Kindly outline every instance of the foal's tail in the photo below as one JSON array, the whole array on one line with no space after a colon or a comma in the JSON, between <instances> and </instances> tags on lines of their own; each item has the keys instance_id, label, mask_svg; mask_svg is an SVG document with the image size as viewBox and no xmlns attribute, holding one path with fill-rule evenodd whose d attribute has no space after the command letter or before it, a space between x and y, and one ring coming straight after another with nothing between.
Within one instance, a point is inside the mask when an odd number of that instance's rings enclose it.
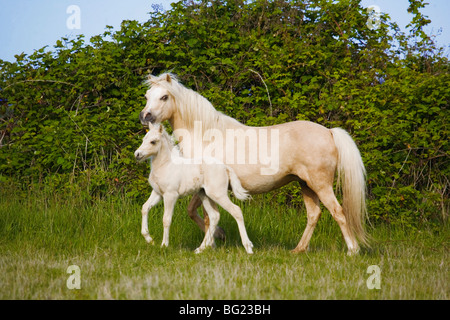
<instances>
[{"instance_id":1,"label":"foal's tail","mask_svg":"<svg viewBox=\"0 0 450 320\"><path fill-rule=\"evenodd\" d=\"M354 141L346 131L340 128L333 128L331 130L338 153L338 180L337 178L338 189L342 189L343 199L343 211L350 228L360 242L368 246L369 239L364 227L367 211L365 201L365 179L366 171L359 151Z\"/></svg>"},{"instance_id":2,"label":"foal's tail","mask_svg":"<svg viewBox=\"0 0 450 320\"><path fill-rule=\"evenodd\" d=\"M233 169L228 166L226 166L227 171L232 190L235 196L240 200L245 200L249 198L249 196L248 191L243 188L239 179Z\"/></svg>"}]
</instances>

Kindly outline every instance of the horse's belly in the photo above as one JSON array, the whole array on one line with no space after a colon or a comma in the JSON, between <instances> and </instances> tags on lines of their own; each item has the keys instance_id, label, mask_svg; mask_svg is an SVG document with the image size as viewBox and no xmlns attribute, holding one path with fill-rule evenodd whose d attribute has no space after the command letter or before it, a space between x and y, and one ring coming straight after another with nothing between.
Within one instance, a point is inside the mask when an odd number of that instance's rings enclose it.
<instances>
[{"instance_id":1,"label":"horse's belly","mask_svg":"<svg viewBox=\"0 0 450 320\"><path fill-rule=\"evenodd\" d=\"M252 172L255 170L249 170L249 168L239 168L239 166L232 166L240 180L242 186L251 194L255 194L268 192L274 190L283 186L293 181L299 181L300 179L296 176L291 174L281 173L273 175L264 175L258 174L259 169L255 168L258 172Z\"/></svg>"}]
</instances>

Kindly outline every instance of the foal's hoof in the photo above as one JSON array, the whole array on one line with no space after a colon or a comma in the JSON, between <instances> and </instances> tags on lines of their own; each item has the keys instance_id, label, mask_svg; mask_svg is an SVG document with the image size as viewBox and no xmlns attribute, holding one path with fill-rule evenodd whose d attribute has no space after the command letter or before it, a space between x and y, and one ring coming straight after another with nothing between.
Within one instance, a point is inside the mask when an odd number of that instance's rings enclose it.
<instances>
[{"instance_id":1,"label":"foal's hoof","mask_svg":"<svg viewBox=\"0 0 450 320\"><path fill-rule=\"evenodd\" d=\"M215 231L214 233L214 237L223 241L225 241L226 237L225 231L221 228L222 227L217 226Z\"/></svg>"},{"instance_id":2,"label":"foal's hoof","mask_svg":"<svg viewBox=\"0 0 450 320\"><path fill-rule=\"evenodd\" d=\"M244 245L244 249L245 248L247 253L249 254L253 254L253 245L250 241L247 245Z\"/></svg>"},{"instance_id":3,"label":"foal's hoof","mask_svg":"<svg viewBox=\"0 0 450 320\"><path fill-rule=\"evenodd\" d=\"M162 242L160 248L163 249L168 248L169 245L168 242Z\"/></svg>"},{"instance_id":4,"label":"foal's hoof","mask_svg":"<svg viewBox=\"0 0 450 320\"><path fill-rule=\"evenodd\" d=\"M149 236L144 236L145 240L148 244L150 244L154 245L154 240Z\"/></svg>"}]
</instances>

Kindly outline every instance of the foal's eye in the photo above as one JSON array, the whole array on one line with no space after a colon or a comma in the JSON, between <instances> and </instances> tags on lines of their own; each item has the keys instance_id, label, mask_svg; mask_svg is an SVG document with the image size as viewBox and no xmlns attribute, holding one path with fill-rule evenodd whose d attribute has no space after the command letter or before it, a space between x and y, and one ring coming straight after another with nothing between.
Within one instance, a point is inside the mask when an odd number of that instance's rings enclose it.
<instances>
[{"instance_id":1,"label":"foal's eye","mask_svg":"<svg viewBox=\"0 0 450 320\"><path fill-rule=\"evenodd\" d=\"M165 95L161 97L160 100L165 101L169 100L168 99L168 95Z\"/></svg>"},{"instance_id":2,"label":"foal's eye","mask_svg":"<svg viewBox=\"0 0 450 320\"><path fill-rule=\"evenodd\" d=\"M153 146L154 145L156 144L156 140L154 140L150 142Z\"/></svg>"}]
</instances>

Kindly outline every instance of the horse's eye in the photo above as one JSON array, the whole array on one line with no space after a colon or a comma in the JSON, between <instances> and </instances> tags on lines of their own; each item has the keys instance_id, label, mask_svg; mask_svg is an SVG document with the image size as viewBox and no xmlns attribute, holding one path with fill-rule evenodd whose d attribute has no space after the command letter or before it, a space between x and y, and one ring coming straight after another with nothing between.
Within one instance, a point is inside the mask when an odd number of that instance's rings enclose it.
<instances>
[{"instance_id":1,"label":"horse's eye","mask_svg":"<svg viewBox=\"0 0 450 320\"><path fill-rule=\"evenodd\" d=\"M165 96L162 96L160 100L165 101L169 100L168 99L168 95L163 95Z\"/></svg>"},{"instance_id":2,"label":"horse's eye","mask_svg":"<svg viewBox=\"0 0 450 320\"><path fill-rule=\"evenodd\" d=\"M156 140L152 140L150 143L153 145L157 144L156 143Z\"/></svg>"}]
</instances>

